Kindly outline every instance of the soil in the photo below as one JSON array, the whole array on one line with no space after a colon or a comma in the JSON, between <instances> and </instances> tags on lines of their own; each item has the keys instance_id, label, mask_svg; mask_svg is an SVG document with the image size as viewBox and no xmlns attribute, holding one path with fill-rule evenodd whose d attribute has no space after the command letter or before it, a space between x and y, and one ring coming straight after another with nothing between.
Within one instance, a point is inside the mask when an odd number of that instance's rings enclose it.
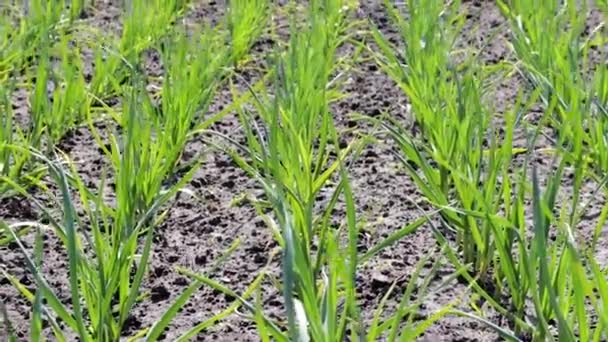
<instances>
[{"instance_id":1,"label":"soil","mask_svg":"<svg viewBox=\"0 0 608 342\"><path fill-rule=\"evenodd\" d=\"M184 159L204 157L204 162L188 186L202 201L181 194L171 205L168 216L157 230L149 271L143 288L150 296L137 305L128 322L125 337L155 322L191 281L176 271L179 266L210 275L240 294L264 268L276 275L280 274L278 248L269 229L248 201L236 202L244 196L259 197L263 194L254 181L238 168L227 154L212 149L200 138L189 143ZM388 140L366 148L359 159L352 165L351 176L359 217L367 223L361 235L361 249L366 250L395 230L422 216L420 208L427 208L415 186L392 153L394 148ZM439 249L429 227L424 226L361 267L358 282L361 309L367 322L392 282L398 285L384 308L387 314L394 310L417 263ZM407 99L394 83L371 61L358 63L345 86L348 98L333 105L337 125L343 130L356 128L364 131L368 128L349 118L355 112L375 117L387 111L407 125L411 125ZM507 41L509 34L505 21L492 1L465 1L464 6L468 12L465 39L460 43L476 48L482 48L481 61L486 64L495 64L511 58ZM59 145L78 165L79 172L88 186L97 187L107 161L86 128L79 128L69 133ZM228 307L234 300L204 286L191 299L162 338L170 342L191 327ZM499 337L490 329L472 319L449 316L432 326L420 341L500 341ZM233 314L214 327L199 334L196 341L258 341L255 325L242 315ZM28 340L30 305L4 277L0 277L0 299L5 305L20 340ZM59 242L52 234L46 234L44 268L61 299L68 301L66 259ZM42 214L28 201L18 196L0 201L0 218L12 222L41 220ZM114 0L95 1L96 9L87 15L86 21L102 30L120 32L120 11ZM0 268L6 270L28 287L33 287L33 279L26 269L23 255L14 243L0 248ZM398 34L392 28L382 0L364 0L356 16L371 21L393 40L398 41ZM466 304L466 286L456 281L430 296L422 308L422 315L460 299ZM223 14L225 3L221 1L192 1L197 3L186 16L187 21L216 23ZM518 90L526 84L515 77L499 83L493 99L498 115L514 103ZM262 287L263 305L271 316L282 316L282 297L268 280ZM212 128L241 139L238 120L229 116ZM228 89L221 89L208 113L217 113L232 101ZM258 66L264 66L263 54L275 43L271 37L263 37L252 50L259 57ZM240 245L220 269L214 270L212 263L239 238ZM237 80L256 80L259 75L253 67L244 69ZM153 59L147 66L149 74L162 74L162 66ZM590 213L598 212L604 198L593 198L590 192L587 198L592 199ZM431 286L438 286L452 269L445 265ZM550 160L541 155L537 160L542 172L550 172ZM583 235L587 237L594 224L591 214L588 226L582 225ZM16 111L27 112L27 101L15 102ZM505 324L500 316L491 314L488 319L498 324ZM32 236L25 236L23 242L32 247ZM106 199L113 201L113 194L109 191ZM337 209L336 219L344 213ZM42 195L33 193L46 202ZM464 304L460 309L469 310ZM605 257L608 252L599 251Z\"/></svg>"}]
</instances>

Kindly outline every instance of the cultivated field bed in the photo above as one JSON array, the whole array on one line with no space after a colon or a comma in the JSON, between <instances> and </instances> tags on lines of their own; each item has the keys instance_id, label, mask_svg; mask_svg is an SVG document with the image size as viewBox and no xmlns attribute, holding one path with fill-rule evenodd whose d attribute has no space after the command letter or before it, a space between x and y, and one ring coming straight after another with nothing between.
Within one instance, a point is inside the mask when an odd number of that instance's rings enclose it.
<instances>
[{"instance_id":1,"label":"cultivated field bed","mask_svg":"<svg viewBox=\"0 0 608 342\"><path fill-rule=\"evenodd\" d=\"M608 202L608 90L606 0L461 0L321 0L299 1L245 0L6 0L0 6L0 341L608 341Z\"/></svg>"}]
</instances>

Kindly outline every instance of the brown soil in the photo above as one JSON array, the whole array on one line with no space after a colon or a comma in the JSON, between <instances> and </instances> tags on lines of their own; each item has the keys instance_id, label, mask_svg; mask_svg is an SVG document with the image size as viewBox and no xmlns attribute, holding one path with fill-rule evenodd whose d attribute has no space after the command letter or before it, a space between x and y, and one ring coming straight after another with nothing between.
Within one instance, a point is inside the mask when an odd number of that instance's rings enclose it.
<instances>
[{"instance_id":1,"label":"brown soil","mask_svg":"<svg viewBox=\"0 0 608 342\"><path fill-rule=\"evenodd\" d=\"M199 202L183 194L171 204L168 217L157 230L152 258L144 289L150 297L136 306L124 336L154 323L188 284L189 280L176 272L176 266L184 266L198 272L208 272L215 259L237 239L242 241L240 246L220 269L212 271L209 275L241 293L266 265L278 276L280 269L278 257L271 257L278 250L269 230L248 203L234 205L234 199L246 194L257 198L262 194L253 181L233 163L227 154L210 149L201 139L190 143L185 154L186 158L203 155L205 162L188 187L204 200ZM365 250L398 228L420 217L421 196L392 153L392 145L388 141L366 148L352 168L351 177L360 218L368 223L361 236L361 249ZM417 262L438 248L429 227L423 227L363 266L358 277L361 310L368 320L391 283L397 281L398 286L384 309L389 313L395 308ZM363 62L352 74L344 90L351 96L333 106L338 127L366 129L348 118L354 112L375 116L387 111L406 123L410 121L406 97L373 62ZM469 11L465 44L475 47L484 47L481 60L489 65L510 58L507 44L508 32L505 22L492 1L466 1L465 8ZM68 134L60 146L77 162L81 175L89 186L96 187L106 162L87 129L81 127ZM191 299L166 333L165 340L170 341L189 328L226 308L234 300L203 286ZM430 328L422 340L427 341L499 341L499 337L489 329L473 320L448 316ZM240 315L233 314L215 327L200 334L196 341L258 341L255 325ZM5 278L0 277L0 295L20 340L28 340L30 305ZM66 282L66 258L58 241L49 234L45 242L45 267L51 285L56 287L63 300L68 298ZM0 248L0 266L29 287L33 287L33 279L26 269L23 256L14 244ZM0 201L0 217L10 222L39 220L41 215L28 201L16 197ZM119 10L110 0L96 2L98 7L86 20L105 30L120 31ZM384 32L394 39L399 37L391 28L381 0L364 0L357 16L368 18ZM466 299L466 286L457 282L429 297L422 309L423 315L460 298ZM221 16L225 5L222 1L206 1L194 7L186 20L215 22ZM494 102L499 113L510 106L523 82L515 78L498 85ZM264 306L271 315L283 316L281 295L268 281L263 288ZM239 123L235 118L229 117L213 128L238 137ZM210 112L217 112L231 102L230 91L219 91ZM267 37L253 48L258 57L274 43ZM147 63L150 74L162 72L159 63ZM446 265L435 281L438 285L451 269ZM246 80L256 80L256 72L244 70L243 75ZM506 323L497 315L486 317L499 325ZM541 165L548 171L550 163L539 159ZM595 212L601 204L599 199L589 212ZM27 246L32 246L32 237L23 239ZM18 101L17 107L27 106L26 101ZM107 200L112 201L114 196L109 191ZM493 37L494 30L501 33Z\"/></svg>"}]
</instances>

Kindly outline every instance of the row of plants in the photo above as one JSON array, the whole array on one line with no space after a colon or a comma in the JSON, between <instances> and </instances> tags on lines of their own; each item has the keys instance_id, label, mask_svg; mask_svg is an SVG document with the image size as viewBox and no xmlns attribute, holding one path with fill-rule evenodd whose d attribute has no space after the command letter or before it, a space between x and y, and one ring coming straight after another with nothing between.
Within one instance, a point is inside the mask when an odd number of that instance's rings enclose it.
<instances>
[{"instance_id":1,"label":"row of plants","mask_svg":"<svg viewBox=\"0 0 608 342\"><path fill-rule=\"evenodd\" d=\"M605 107L608 85L603 59L606 34L603 23L589 28L590 4L574 0L497 1L509 29L513 58L496 65L485 65L475 47L460 48L466 22L465 7L459 1L411 0L395 5L386 0L385 7L400 38L397 44L372 24L352 19L359 3L351 0L312 0L306 5L293 2L285 8L289 13L289 40L268 53L271 66L259 83L242 92L232 82L235 71L251 59L249 50L270 24L276 7L267 0L231 0L223 24L189 33L177 23L188 7L186 1L126 1L121 38L105 37L95 50L95 70L90 81L85 80L79 49L70 46L88 30L79 19L87 5L48 1L46 10L57 15L42 19L9 9L0 34L19 38L0 57L0 108L4 113L0 135L0 196L25 196L51 221L47 226L2 222L0 241L17 243L37 286L33 292L3 268L2 273L32 304L30 339L38 341L50 332L56 340L116 341L121 338L128 315L139 302L156 229L171 208L171 200L186 187L201 164L182 166L182 154L190 140L203 134L226 153L264 190L264 198L254 201L281 250L281 275L261 271L242 294L206 274L180 268L192 281L156 323L129 338L157 341L191 296L204 285L235 299L231 305L181 334L179 340L193 339L239 309L247 311L262 341L417 340L434 322L454 314L482 322L504 339L514 341L600 341L608 338L608 285L604 268L596 257L608 212L604 203L590 241L579 230L592 203L582 201L589 183L596 198L606 194L608 174L608 112ZM364 252L358 248L361 218L348 172L365 146L383 141L395 143L395 156L433 211L420 209L420 219L405 224ZM345 146L331 104L345 96L341 86L350 69L356 68L360 54L368 54L407 96L419 134L414 134L389 112L378 118L353 113L354 119L375 129L361 132ZM372 321L363 321L357 275L369 260L419 229L431 229L442 253L423 259L402 289L393 284L375 309ZM54 148L68 131L80 125L87 126L110 165L96 189L87 187L68 156ZM42 234L57 235L68 255L70 302L66 305L47 281L43 270ZM427 296L457 281L466 284L471 302L455 302L420 319L418 313ZM495 113L493 79L521 76L521 91L504 112ZM152 49L160 54L164 68L159 92L150 94L142 56ZM284 315L277 319L267 315L260 292L263 283L272 283L283 297ZM11 108L12 94L20 87L30 90L31 114L26 127L17 122ZM210 126L233 111L241 124L244 141L213 131ZM52 209L31 194L30 187L47 188L41 177L50 175L61 197ZM206 113L219 87L228 87L234 95L234 105L214 115ZM115 182L115 204L107 203L103 196L109 178ZM385 304L397 290L402 292L395 310L385 311ZM433 278L447 262L453 271L438 284ZM100 120L111 121L118 129L103 133L96 124ZM20 240L25 233L35 235L34 248L28 248ZM344 58L338 51L347 44L356 45L355 53ZM552 161L548 169L537 164L541 154ZM542 118L532 121L527 114L540 107ZM330 201L318 202L319 193L330 190ZM498 312L508 323L492 321L490 312ZM524 134L525 147L516 145L516 136ZM219 268L233 248L217 260ZM332 216L341 208L344 217ZM108 104L116 96L120 105ZM596 8L607 10L601 1Z\"/></svg>"}]
</instances>

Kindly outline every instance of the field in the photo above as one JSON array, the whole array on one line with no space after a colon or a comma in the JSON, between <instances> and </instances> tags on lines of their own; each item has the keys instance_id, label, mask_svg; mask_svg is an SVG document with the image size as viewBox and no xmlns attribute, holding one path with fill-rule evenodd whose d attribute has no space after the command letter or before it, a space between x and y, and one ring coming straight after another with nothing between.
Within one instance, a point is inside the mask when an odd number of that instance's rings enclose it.
<instances>
[{"instance_id":1,"label":"field","mask_svg":"<svg viewBox=\"0 0 608 342\"><path fill-rule=\"evenodd\" d=\"M319 0L301 1L243 0L5 0L0 5L0 341L212 341L608 341L608 333L608 37L606 0Z\"/></svg>"}]
</instances>

